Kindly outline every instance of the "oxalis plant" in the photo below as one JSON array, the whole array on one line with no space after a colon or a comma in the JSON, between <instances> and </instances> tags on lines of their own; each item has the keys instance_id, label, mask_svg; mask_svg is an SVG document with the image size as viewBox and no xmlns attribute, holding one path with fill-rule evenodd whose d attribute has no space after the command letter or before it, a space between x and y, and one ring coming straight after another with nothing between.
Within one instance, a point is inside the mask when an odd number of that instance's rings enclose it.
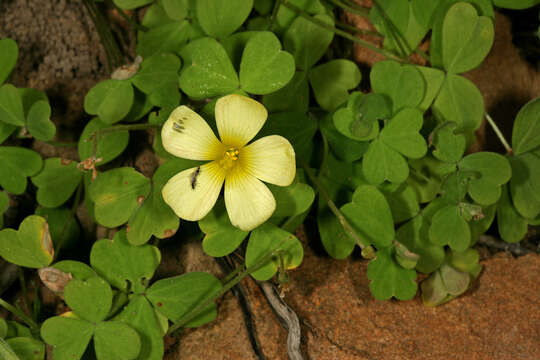
<instances>
[{"instance_id":1,"label":"oxalis plant","mask_svg":"<svg viewBox=\"0 0 540 360\"><path fill-rule=\"evenodd\" d=\"M6 83L19 55L17 45L11 38L0 41L0 215L10 207L10 201L24 195L35 203L17 228L0 230L0 257L18 266L37 270L42 282L66 302L69 311L45 319L38 297L28 298L30 313L1 299L0 304L22 322L0 319L0 354L2 359L45 359L45 343L53 346L53 359L162 359L164 352L163 336L182 328L199 326L215 319L217 312L215 301L248 275L262 282L277 277L278 284L287 281L287 271L302 265L303 249L294 232L308 216L315 218L322 243L331 257L344 260L358 246L369 261L367 275L374 298L411 300L418 291L417 273L426 275L419 288L426 306L440 305L465 292L482 269L474 245L495 220L502 240L511 243L521 241L530 225L540 224L540 99L531 99L516 116L510 145L486 111L480 90L461 74L480 66L492 46L494 35L494 6L519 10L539 4L539 0L378 0L370 10L347 0L114 0L110 4L137 30L136 59L93 87L84 98L84 110L93 117L86 124L76 144L80 163L60 158L44 158L29 148L31 138L58 146L70 145L53 141L56 131L46 93ZM173 237L175 242L194 234L189 222L198 222L205 254L218 258L234 254L243 261L223 280L204 272L192 272L155 280L154 274L162 259L157 240ZM153 137L153 151L162 161L150 179L120 159L134 131L145 131ZM60 256L64 250L76 247L81 237L77 209L83 205L94 223L116 231L113 237L93 242L87 263ZM386 56L369 70L370 93L360 91L361 72L355 62L343 57L343 42L333 42L337 35ZM98 29L112 69L122 57L97 5L91 0L83 1ZM484 119L502 142L507 154L467 151ZM383 42L380 49L354 35L367 32L340 22L342 10L370 18ZM410 59L414 53L430 66L415 65ZM417 48L428 36L429 52ZM144 14L141 21L129 14Z\"/></svg>"}]
</instances>

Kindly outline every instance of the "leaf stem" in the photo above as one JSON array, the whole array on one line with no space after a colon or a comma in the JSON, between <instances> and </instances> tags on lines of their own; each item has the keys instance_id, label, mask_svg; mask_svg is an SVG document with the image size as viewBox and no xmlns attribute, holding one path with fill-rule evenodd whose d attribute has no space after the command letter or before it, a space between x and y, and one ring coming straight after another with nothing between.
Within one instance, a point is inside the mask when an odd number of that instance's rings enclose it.
<instances>
[{"instance_id":1,"label":"leaf stem","mask_svg":"<svg viewBox=\"0 0 540 360\"><path fill-rule=\"evenodd\" d=\"M170 334L182 327L195 318L206 309L209 305L222 296L247 276L261 268L263 266L275 256L284 251L280 248L285 241L285 239L276 249L268 253L255 264L249 267L245 267L243 271L239 271L243 266L236 269L240 272L236 276L224 284L222 288L214 295L205 301L199 304L170 327L167 333Z\"/></svg>"},{"instance_id":2,"label":"leaf stem","mask_svg":"<svg viewBox=\"0 0 540 360\"><path fill-rule=\"evenodd\" d=\"M508 154L512 154L513 151L511 147L505 138L501 131L497 125L488 113L486 111L485 116L486 118L488 123L489 123L496 135L499 139L506 150Z\"/></svg>"},{"instance_id":3,"label":"leaf stem","mask_svg":"<svg viewBox=\"0 0 540 360\"><path fill-rule=\"evenodd\" d=\"M329 2L333 4L338 7L339 7L348 12L364 17L368 17L369 15L369 10L366 8L354 7L340 0L329 0Z\"/></svg>"},{"instance_id":4,"label":"leaf stem","mask_svg":"<svg viewBox=\"0 0 540 360\"><path fill-rule=\"evenodd\" d=\"M4 307L5 309L9 311L22 320L29 326L33 334L36 330L40 329L39 328L39 325L22 311L0 298L0 306Z\"/></svg>"},{"instance_id":5,"label":"leaf stem","mask_svg":"<svg viewBox=\"0 0 540 360\"><path fill-rule=\"evenodd\" d=\"M370 259L374 257L375 253L374 249L357 235L355 231L342 213L337 207L328 194L322 185L319 180L313 173L307 164L301 159L299 159L306 173L310 179L317 189L319 193L324 199L330 209L334 214L347 234L349 235L362 250L362 256L365 258Z\"/></svg>"},{"instance_id":6,"label":"leaf stem","mask_svg":"<svg viewBox=\"0 0 540 360\"><path fill-rule=\"evenodd\" d=\"M357 43L373 51L383 55L390 59L400 62L408 62L408 60L400 57L384 49L377 48L376 46L370 43L352 35L342 30L336 28L330 25L319 19L313 17L304 11L300 8L294 5L289 3L288 0L282 0L284 6L295 12L300 16L313 23L319 26L340 36Z\"/></svg>"},{"instance_id":7,"label":"leaf stem","mask_svg":"<svg viewBox=\"0 0 540 360\"><path fill-rule=\"evenodd\" d=\"M267 30L271 30L276 20L277 14L281 5L282 1L283 0L276 0L271 15L269 25L268 24Z\"/></svg>"},{"instance_id":8,"label":"leaf stem","mask_svg":"<svg viewBox=\"0 0 540 360\"><path fill-rule=\"evenodd\" d=\"M114 2L115 1L108 0L107 2L108 4L113 6L117 11L132 27L136 29L144 32L148 32L149 28L143 25L138 23L125 13L124 10L117 6Z\"/></svg>"},{"instance_id":9,"label":"leaf stem","mask_svg":"<svg viewBox=\"0 0 540 360\"><path fill-rule=\"evenodd\" d=\"M369 35L379 37L384 37L383 35L375 31L360 29L340 21L336 21L336 26L340 27L346 30L362 35Z\"/></svg>"}]
</instances>

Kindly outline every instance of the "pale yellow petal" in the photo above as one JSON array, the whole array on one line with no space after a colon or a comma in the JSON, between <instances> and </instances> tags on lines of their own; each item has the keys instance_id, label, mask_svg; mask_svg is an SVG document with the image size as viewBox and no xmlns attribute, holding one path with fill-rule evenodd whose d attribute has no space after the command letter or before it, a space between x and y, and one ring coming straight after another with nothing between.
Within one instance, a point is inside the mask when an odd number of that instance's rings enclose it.
<instances>
[{"instance_id":1,"label":"pale yellow petal","mask_svg":"<svg viewBox=\"0 0 540 360\"><path fill-rule=\"evenodd\" d=\"M202 219L213 207L220 193L224 180L225 174L215 161L201 166L185 170L172 177L166 184L162 190L163 200L173 209L177 216L183 219L193 221Z\"/></svg>"},{"instance_id":2,"label":"pale yellow petal","mask_svg":"<svg viewBox=\"0 0 540 360\"><path fill-rule=\"evenodd\" d=\"M223 146L214 134L210 127L204 119L187 106L180 106L173 111L165 123L162 128L161 135L164 148L170 153L178 157L195 160L214 160L223 155Z\"/></svg>"},{"instance_id":3,"label":"pale yellow petal","mask_svg":"<svg viewBox=\"0 0 540 360\"><path fill-rule=\"evenodd\" d=\"M295 152L288 140L281 136L275 135L270 135L257 140L242 149L240 155L241 165L245 171L263 181L281 186L289 186L293 181L296 173Z\"/></svg>"},{"instance_id":4,"label":"pale yellow petal","mask_svg":"<svg viewBox=\"0 0 540 360\"><path fill-rule=\"evenodd\" d=\"M218 99L215 108L215 115L218 131L222 142L227 146L242 147L255 137L266 121L268 114L266 108L258 102L248 97L236 94L232 94Z\"/></svg>"},{"instance_id":5,"label":"pale yellow petal","mask_svg":"<svg viewBox=\"0 0 540 360\"><path fill-rule=\"evenodd\" d=\"M274 211L276 206L275 200L272 194L266 185L256 178L242 171L240 167L227 174L225 182L225 202L230 221L235 226L245 231L250 231L263 223L270 218Z\"/></svg>"}]
</instances>

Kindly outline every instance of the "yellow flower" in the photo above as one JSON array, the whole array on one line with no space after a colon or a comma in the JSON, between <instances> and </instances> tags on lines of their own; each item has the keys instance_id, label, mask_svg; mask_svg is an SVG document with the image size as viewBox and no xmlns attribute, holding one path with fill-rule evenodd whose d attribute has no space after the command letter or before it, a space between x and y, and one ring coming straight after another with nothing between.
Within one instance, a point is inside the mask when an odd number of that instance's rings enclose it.
<instances>
[{"instance_id":1,"label":"yellow flower","mask_svg":"<svg viewBox=\"0 0 540 360\"><path fill-rule=\"evenodd\" d=\"M248 144L263 126L267 118L267 111L263 105L253 99L239 95L229 95L218 99L215 108L215 116L218 130L221 141L218 140L205 120L186 106L180 106L174 110L162 128L162 139L164 147L169 153L179 157L195 160L210 160L210 162L198 167L185 170L172 177L162 190L164 200L180 218L193 221L202 219L213 207L224 183L225 203L230 220L233 225L245 231L251 230L265 222L273 213L276 205L274 197L268 188L262 181L281 186L289 186L294 179L296 170L294 150L288 140L278 135L266 136Z\"/></svg>"}]
</instances>

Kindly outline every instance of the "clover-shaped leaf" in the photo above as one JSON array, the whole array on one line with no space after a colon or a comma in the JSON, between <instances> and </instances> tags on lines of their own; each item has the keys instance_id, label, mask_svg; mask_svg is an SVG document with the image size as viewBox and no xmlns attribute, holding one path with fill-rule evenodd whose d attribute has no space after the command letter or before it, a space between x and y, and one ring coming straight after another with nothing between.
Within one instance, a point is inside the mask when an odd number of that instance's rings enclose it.
<instances>
[{"instance_id":1,"label":"clover-shaped leaf","mask_svg":"<svg viewBox=\"0 0 540 360\"><path fill-rule=\"evenodd\" d=\"M419 133L423 123L422 113L416 109L403 109L394 116L388 123L381 132L379 138L382 141L391 148L397 151L406 157L416 159L423 157L427 151L427 146L425 140Z\"/></svg>"},{"instance_id":2,"label":"clover-shaped leaf","mask_svg":"<svg viewBox=\"0 0 540 360\"><path fill-rule=\"evenodd\" d=\"M141 346L141 341L139 335L135 330L121 322L117 321L100 322L95 329L93 338L96 355L98 359L109 360L113 360L120 359L125 360L136 359L139 354Z\"/></svg>"},{"instance_id":3,"label":"clover-shaped leaf","mask_svg":"<svg viewBox=\"0 0 540 360\"><path fill-rule=\"evenodd\" d=\"M425 95L422 101L417 107L423 112L427 111L432 104L435 98L438 94L443 84L445 77L445 73L438 69L430 67L418 66L414 66L419 70L423 77L426 85ZM430 3L436 4L436 2L432 2L429 0Z\"/></svg>"},{"instance_id":4,"label":"clover-shaped leaf","mask_svg":"<svg viewBox=\"0 0 540 360\"><path fill-rule=\"evenodd\" d=\"M433 132L433 146L436 148L433 152L433 156L442 161L449 162L458 162L462 157L466 148L466 138L461 134L456 134L454 131L456 127L456 124L452 122L445 122Z\"/></svg>"},{"instance_id":5,"label":"clover-shaped leaf","mask_svg":"<svg viewBox=\"0 0 540 360\"><path fill-rule=\"evenodd\" d=\"M97 136L94 133L100 129L108 127L106 123L102 122L99 118L95 118L86 125L82 133L78 143L78 152L81 160L85 160L95 155L96 159L100 159L97 165L102 165L112 160L122 153L128 144L129 138L129 131L117 131ZM97 140L97 146L93 145Z\"/></svg>"},{"instance_id":6,"label":"clover-shaped leaf","mask_svg":"<svg viewBox=\"0 0 540 360\"><path fill-rule=\"evenodd\" d=\"M0 39L0 85L8 78L16 63L18 56L18 48L17 44L14 40L9 38Z\"/></svg>"},{"instance_id":7,"label":"clover-shaped leaf","mask_svg":"<svg viewBox=\"0 0 540 360\"><path fill-rule=\"evenodd\" d=\"M159 53L145 59L141 64L140 68L136 75L131 78L131 82L144 93L149 94L154 93L167 84L171 83L177 86L179 77L178 73L181 65L179 58L173 54L163 53Z\"/></svg>"},{"instance_id":8,"label":"clover-shaped leaf","mask_svg":"<svg viewBox=\"0 0 540 360\"><path fill-rule=\"evenodd\" d=\"M265 255L272 251L282 250L281 254L277 255L257 270L251 273L254 278L260 281L264 281L268 280L277 272L282 263L283 265L282 271L295 268L301 264L303 257L303 249L301 243L294 235L271 224L266 223L252 231L246 250L246 266L249 267L258 263Z\"/></svg>"},{"instance_id":9,"label":"clover-shaped leaf","mask_svg":"<svg viewBox=\"0 0 540 360\"><path fill-rule=\"evenodd\" d=\"M392 256L393 248L382 248L376 252L376 258L370 261L367 272L368 279L371 280L369 285L372 295L379 300L386 300L392 297L402 300L408 300L414 297L417 291L416 274L414 270L404 268L397 264Z\"/></svg>"},{"instance_id":10,"label":"clover-shaped leaf","mask_svg":"<svg viewBox=\"0 0 540 360\"><path fill-rule=\"evenodd\" d=\"M469 181L468 192L471 197L479 204L484 205L489 205L495 203L500 198L501 192L501 186L510 180L512 174L512 170L507 159L502 155L490 152L481 152L468 155L461 160L458 165L461 171L469 171L481 174L478 178L474 178Z\"/></svg>"},{"instance_id":11,"label":"clover-shaped leaf","mask_svg":"<svg viewBox=\"0 0 540 360\"><path fill-rule=\"evenodd\" d=\"M502 189L502 195L500 200L497 204L497 222L499 234L503 240L509 243L513 243L521 241L526 235L528 228L528 223L526 219L517 212L511 200L508 186L504 185Z\"/></svg>"},{"instance_id":12,"label":"clover-shaped leaf","mask_svg":"<svg viewBox=\"0 0 540 360\"><path fill-rule=\"evenodd\" d=\"M276 208L272 216L277 218L282 217L288 217L298 215L307 211L313 202L315 197L315 192L309 185L302 183L298 179L301 172L297 171L295 180L290 186L282 187L270 184L268 186L276 200Z\"/></svg>"},{"instance_id":13,"label":"clover-shaped leaf","mask_svg":"<svg viewBox=\"0 0 540 360\"><path fill-rule=\"evenodd\" d=\"M68 360L81 358L93 335L94 329L94 324L77 318L61 316L56 316L48 319L41 325L41 336L45 342L53 346L53 357L57 360Z\"/></svg>"},{"instance_id":14,"label":"clover-shaped leaf","mask_svg":"<svg viewBox=\"0 0 540 360\"><path fill-rule=\"evenodd\" d=\"M70 260L63 260L53 264L52 267L61 271L65 273L70 273L75 279L82 280L86 280L90 278L98 276L96 272L89 266L84 263L76 261Z\"/></svg>"},{"instance_id":15,"label":"clover-shaped leaf","mask_svg":"<svg viewBox=\"0 0 540 360\"><path fill-rule=\"evenodd\" d=\"M239 83L238 77L234 68L223 46L213 38L203 38L191 42L182 49L181 54L185 65L181 72L179 83L182 90L190 97L195 99L199 99L227 94L232 92L238 89Z\"/></svg>"},{"instance_id":16,"label":"clover-shaped leaf","mask_svg":"<svg viewBox=\"0 0 540 360\"><path fill-rule=\"evenodd\" d=\"M419 213L420 209L417 196L412 186L406 183L404 183L392 191L384 189L385 188L380 189L383 193L390 207L393 220L396 223L402 222L415 216Z\"/></svg>"},{"instance_id":17,"label":"clover-shaped leaf","mask_svg":"<svg viewBox=\"0 0 540 360\"><path fill-rule=\"evenodd\" d=\"M284 35L284 48L294 56L296 67L302 70L307 70L313 66L325 53L333 39L334 33L300 16L299 15L288 28ZM333 27L334 23L333 19L329 15L323 14L313 16L317 19Z\"/></svg>"},{"instance_id":18,"label":"clover-shaped leaf","mask_svg":"<svg viewBox=\"0 0 540 360\"><path fill-rule=\"evenodd\" d=\"M424 216L418 215L411 220L400 227L396 232L396 240L406 246L411 251L419 255L419 258L415 268L420 272L425 273L430 273L438 269L443 262L445 257L445 254L443 246L433 244L429 239L429 235L428 232L430 224Z\"/></svg>"},{"instance_id":19,"label":"clover-shaped leaf","mask_svg":"<svg viewBox=\"0 0 540 360\"><path fill-rule=\"evenodd\" d=\"M202 29L209 35L216 38L222 38L228 36L241 26L250 14L253 6L253 0L198 0L195 4L197 18Z\"/></svg>"},{"instance_id":20,"label":"clover-shaped leaf","mask_svg":"<svg viewBox=\"0 0 540 360\"><path fill-rule=\"evenodd\" d=\"M459 205L449 205L437 211L433 217L431 225L429 229L429 237L432 243L439 246L448 245L453 249L458 251L462 251L469 247L471 240L471 232L468 224L463 218Z\"/></svg>"},{"instance_id":21,"label":"clover-shaped leaf","mask_svg":"<svg viewBox=\"0 0 540 360\"><path fill-rule=\"evenodd\" d=\"M152 189L149 196L145 199L141 206L137 209L129 219L128 226L127 238L130 243L134 245L140 245L145 243L150 239L152 235L160 239L173 236L176 232L179 226L179 220L170 207L164 202L161 191L166 182L174 175L183 170L196 166L193 161L178 158L169 160L157 169L152 178Z\"/></svg>"},{"instance_id":22,"label":"clover-shaped leaf","mask_svg":"<svg viewBox=\"0 0 540 360\"><path fill-rule=\"evenodd\" d=\"M329 143L331 148L338 157L348 162L352 162L361 158L366 152L370 142L353 140L347 137L337 130L334 124L331 114L327 114L320 123L320 128L322 132L326 137Z\"/></svg>"},{"instance_id":23,"label":"clover-shaped leaf","mask_svg":"<svg viewBox=\"0 0 540 360\"><path fill-rule=\"evenodd\" d=\"M472 132L480 127L484 113L484 103L482 95L476 86L469 80L461 76L453 74L447 74L446 78L440 91L432 106L433 113L440 122L455 122L457 125L456 131L464 131L469 137L467 140L472 136Z\"/></svg>"},{"instance_id":24,"label":"clover-shaped leaf","mask_svg":"<svg viewBox=\"0 0 540 360\"><path fill-rule=\"evenodd\" d=\"M84 101L84 109L89 114L98 116L100 120L107 124L113 124L123 119L129 112L132 106L134 98L134 90L129 80L119 80L109 79L99 83L88 91Z\"/></svg>"},{"instance_id":25,"label":"clover-shaped leaf","mask_svg":"<svg viewBox=\"0 0 540 360\"><path fill-rule=\"evenodd\" d=\"M95 270L111 284L117 288L125 291L130 290L135 293L142 293L146 287L146 284L153 275L160 261L161 257L159 250L155 247L150 245L135 246L128 243L125 232L123 230L116 233L112 240L106 239L99 240L93 245L90 256L90 263Z\"/></svg>"},{"instance_id":26,"label":"clover-shaped leaf","mask_svg":"<svg viewBox=\"0 0 540 360\"><path fill-rule=\"evenodd\" d=\"M387 145L381 139L377 139L370 143L369 147L363 158L362 164L365 177L371 183L377 185L387 180L393 183L401 183L405 181L409 174L409 168L406 160L398 152Z\"/></svg>"},{"instance_id":27,"label":"clover-shaped leaf","mask_svg":"<svg viewBox=\"0 0 540 360\"><path fill-rule=\"evenodd\" d=\"M21 359L22 360L43 360L45 357L45 344L39 340L29 337L14 337L6 340L7 344L15 354L18 357L11 358L6 355L5 359L8 360L12 359L15 360Z\"/></svg>"},{"instance_id":28,"label":"clover-shaped leaf","mask_svg":"<svg viewBox=\"0 0 540 360\"><path fill-rule=\"evenodd\" d=\"M0 177L0 185L7 191L14 194L21 194L25 191L27 183L26 177L34 175L42 168L42 160L38 153L28 149L20 147L6 147L0 147L0 167L2 170Z\"/></svg>"},{"instance_id":29,"label":"clover-shaped leaf","mask_svg":"<svg viewBox=\"0 0 540 360\"><path fill-rule=\"evenodd\" d=\"M129 301L128 305L122 311L115 319L126 323L140 334L141 347L138 358L148 360L162 360L164 352L164 346L161 329L158 322L155 311L149 301L142 295L134 295Z\"/></svg>"},{"instance_id":30,"label":"clover-shaped leaf","mask_svg":"<svg viewBox=\"0 0 540 360\"><path fill-rule=\"evenodd\" d=\"M77 316L92 323L102 322L105 319L111 307L113 294L111 289L108 283L99 277L93 277L86 280L82 280L74 279L69 282L64 289L65 300L68 305Z\"/></svg>"},{"instance_id":31,"label":"clover-shaped leaf","mask_svg":"<svg viewBox=\"0 0 540 360\"><path fill-rule=\"evenodd\" d=\"M212 210L201 220L198 223L200 228L205 234L202 245L205 253L211 256L216 257L226 256L235 250L243 241L247 236L249 232L243 231L232 225L226 211L224 201L220 200L216 204Z\"/></svg>"},{"instance_id":32,"label":"clover-shaped leaf","mask_svg":"<svg viewBox=\"0 0 540 360\"><path fill-rule=\"evenodd\" d=\"M309 87L306 72L302 71L296 71L292 79L288 82L286 86L272 93L263 96L262 102L269 112L288 111L294 111L304 113L307 111L309 103Z\"/></svg>"},{"instance_id":33,"label":"clover-shaped leaf","mask_svg":"<svg viewBox=\"0 0 540 360\"><path fill-rule=\"evenodd\" d=\"M370 79L374 92L388 96L392 101L393 114L395 114L405 107L414 108L420 105L425 96L426 86L422 75L418 69L411 65L401 65L394 61L379 61L371 68Z\"/></svg>"},{"instance_id":34,"label":"clover-shaped leaf","mask_svg":"<svg viewBox=\"0 0 540 360\"><path fill-rule=\"evenodd\" d=\"M16 87L10 84L5 84L0 87L0 121L9 124L19 126L24 126L25 120L22 100L19 92Z\"/></svg>"},{"instance_id":35,"label":"clover-shaped leaf","mask_svg":"<svg viewBox=\"0 0 540 360\"><path fill-rule=\"evenodd\" d=\"M59 247L64 248L72 247L77 245L79 239L80 231L79 225L72 211L66 207L50 208L40 207L36 209L35 214L43 217L47 222L49 226L50 235L55 248Z\"/></svg>"},{"instance_id":36,"label":"clover-shaped leaf","mask_svg":"<svg viewBox=\"0 0 540 360\"><path fill-rule=\"evenodd\" d=\"M342 59L335 59L311 69L308 77L318 104L324 109L328 111L334 110L346 101L349 95L348 90L353 89L359 85L361 78L361 74L356 64L350 60Z\"/></svg>"},{"instance_id":37,"label":"clover-shaped leaf","mask_svg":"<svg viewBox=\"0 0 540 360\"><path fill-rule=\"evenodd\" d=\"M41 100L33 104L28 114L27 119L27 128L31 135L38 140L47 141L51 140L54 136L56 129L55 125L50 121L51 109L49 103L46 101Z\"/></svg>"},{"instance_id":38,"label":"clover-shaped leaf","mask_svg":"<svg viewBox=\"0 0 540 360\"><path fill-rule=\"evenodd\" d=\"M278 39L272 32L264 31L253 36L248 40L243 53L239 71L240 79L240 83L243 90L249 93L260 95L268 94L278 90L286 85L292 78L295 72L295 65L293 56L285 51L281 50L281 44Z\"/></svg>"},{"instance_id":39,"label":"clover-shaped leaf","mask_svg":"<svg viewBox=\"0 0 540 360\"><path fill-rule=\"evenodd\" d=\"M391 104L388 98L383 95L372 93L364 95L359 92L355 92L350 95L346 107L340 109L334 113L333 118L334 125L339 132L348 137L357 140L369 140L377 136L379 132L379 127L378 120L382 120L390 118L391 114Z\"/></svg>"},{"instance_id":40,"label":"clover-shaped leaf","mask_svg":"<svg viewBox=\"0 0 540 360\"><path fill-rule=\"evenodd\" d=\"M2 144L17 128L17 126L0 121L0 144Z\"/></svg>"},{"instance_id":41,"label":"clover-shaped leaf","mask_svg":"<svg viewBox=\"0 0 540 360\"><path fill-rule=\"evenodd\" d=\"M510 181L511 198L516 209L524 218L532 219L540 214L540 149L532 151L515 156L509 158L512 169L512 177Z\"/></svg>"},{"instance_id":42,"label":"clover-shaped leaf","mask_svg":"<svg viewBox=\"0 0 540 360\"><path fill-rule=\"evenodd\" d=\"M146 291L146 297L158 311L174 322L179 321L182 317L186 315L198 305L206 301L220 291L222 287L221 283L217 278L210 274L202 272L191 272L182 275L163 279L156 282ZM217 309L215 303L211 303L203 311L193 319L186 323L184 327L197 327L213 320L217 314Z\"/></svg>"},{"instance_id":43,"label":"clover-shaped leaf","mask_svg":"<svg viewBox=\"0 0 540 360\"><path fill-rule=\"evenodd\" d=\"M114 4L120 8L123 9L130 10L143 6L152 2L151 0L113 0Z\"/></svg>"},{"instance_id":44,"label":"clover-shaped leaf","mask_svg":"<svg viewBox=\"0 0 540 360\"><path fill-rule=\"evenodd\" d=\"M44 161L44 168L40 173L32 178L32 182L38 187L37 196L37 200L40 205L51 208L60 206L69 199L81 181L82 173L77 167L77 163L68 160L57 158L49 158Z\"/></svg>"},{"instance_id":45,"label":"clover-shaped leaf","mask_svg":"<svg viewBox=\"0 0 540 360\"><path fill-rule=\"evenodd\" d=\"M164 11L170 19L177 20L181 20L185 19L188 15L190 8L189 4L189 0L164 0L161 2Z\"/></svg>"},{"instance_id":46,"label":"clover-shaped leaf","mask_svg":"<svg viewBox=\"0 0 540 360\"><path fill-rule=\"evenodd\" d=\"M450 251L448 258L448 263L456 269L462 272L475 272L479 265L479 259L480 257L478 251L475 249L469 248L464 251L459 252L457 251Z\"/></svg>"},{"instance_id":47,"label":"clover-shaped leaf","mask_svg":"<svg viewBox=\"0 0 540 360\"><path fill-rule=\"evenodd\" d=\"M443 24L442 31L442 58L445 69L450 73L462 73L473 69L479 66L490 50L494 40L494 25L491 19L485 16L479 16L473 5L465 2L459 2L451 7L446 14Z\"/></svg>"},{"instance_id":48,"label":"clover-shaped leaf","mask_svg":"<svg viewBox=\"0 0 540 360\"><path fill-rule=\"evenodd\" d=\"M355 191L352 198L352 202L346 204L341 207L341 210L353 227L359 237L367 243L376 245L378 247L384 247L389 246L394 238L395 233L391 210L384 196L376 187L369 185L360 185Z\"/></svg>"},{"instance_id":49,"label":"clover-shaped leaf","mask_svg":"<svg viewBox=\"0 0 540 360\"><path fill-rule=\"evenodd\" d=\"M52 262L54 254L54 250L49 231L47 222L40 216L32 215L25 218L21 223L18 231L11 229L5 229L0 232L0 256L6 260L17 265L32 268L39 268L47 266Z\"/></svg>"},{"instance_id":50,"label":"clover-shaped leaf","mask_svg":"<svg viewBox=\"0 0 540 360\"><path fill-rule=\"evenodd\" d=\"M141 205L148 195L151 189L150 180L143 175L137 172L134 168L128 167L123 167L110 170L100 174L91 184L89 190L90 199L95 203L95 216L98 223L108 227L114 227L119 226L127 222L136 209Z\"/></svg>"},{"instance_id":51,"label":"clover-shaped leaf","mask_svg":"<svg viewBox=\"0 0 540 360\"><path fill-rule=\"evenodd\" d=\"M191 26L188 21L176 21L167 23L163 23L159 18L158 23L159 26L153 27L148 32L140 32L136 48L136 52L144 58L148 58L157 53L165 53L169 52L178 53L188 39L190 27Z\"/></svg>"},{"instance_id":52,"label":"clover-shaped leaf","mask_svg":"<svg viewBox=\"0 0 540 360\"><path fill-rule=\"evenodd\" d=\"M540 146L540 98L532 100L522 107L517 115L513 126L512 141L512 147L514 154L518 155L534 149Z\"/></svg>"}]
</instances>

